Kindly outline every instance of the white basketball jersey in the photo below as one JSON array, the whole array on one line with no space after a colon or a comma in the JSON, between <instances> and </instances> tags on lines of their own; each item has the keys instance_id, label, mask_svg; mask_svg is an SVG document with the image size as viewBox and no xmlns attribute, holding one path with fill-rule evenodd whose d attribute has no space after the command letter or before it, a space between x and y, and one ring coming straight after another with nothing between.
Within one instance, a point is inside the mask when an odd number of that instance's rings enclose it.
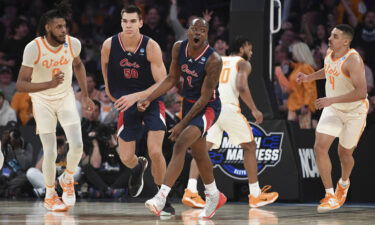
<instances>
[{"instance_id":1,"label":"white basketball jersey","mask_svg":"<svg viewBox=\"0 0 375 225\"><path fill-rule=\"evenodd\" d=\"M349 75L344 72L342 67L345 62L349 57L351 55L355 54L359 55L358 52L351 48L345 55L338 59L332 59L332 51L329 50L325 58L324 63L324 68L326 80L325 88L327 97L334 97L346 94L354 90L355 89L351 79ZM355 108L362 104L362 100L346 103L338 103L332 104L333 107L339 110L347 111Z\"/></svg>"},{"instance_id":2,"label":"white basketball jersey","mask_svg":"<svg viewBox=\"0 0 375 225\"><path fill-rule=\"evenodd\" d=\"M64 81L56 87L41 91L40 92L30 93L30 96L36 96L44 98L49 100L53 100L58 99L63 97L72 90L72 64L74 57L73 49L71 43L71 37L67 35L66 38L66 43L62 44L56 49L50 46L45 38L39 37L36 38L32 41L35 41L38 47L38 57L34 63L31 83L38 83L50 81L52 80L52 76L57 75L61 72L65 73L64 74Z\"/></svg>"},{"instance_id":3,"label":"white basketball jersey","mask_svg":"<svg viewBox=\"0 0 375 225\"><path fill-rule=\"evenodd\" d=\"M230 104L239 105L239 92L236 86L236 79L238 71L238 64L241 60L245 60L241 57L237 56L230 56L228 57L222 57L222 60L223 64L219 82L219 90L221 102L224 104Z\"/></svg>"}]
</instances>

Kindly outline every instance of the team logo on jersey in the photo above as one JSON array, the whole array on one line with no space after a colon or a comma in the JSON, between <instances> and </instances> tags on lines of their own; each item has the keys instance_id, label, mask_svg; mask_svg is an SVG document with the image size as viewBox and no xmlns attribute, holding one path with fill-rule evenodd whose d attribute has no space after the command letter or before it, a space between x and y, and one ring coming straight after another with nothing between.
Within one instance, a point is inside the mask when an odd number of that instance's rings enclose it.
<instances>
[{"instance_id":1,"label":"team logo on jersey","mask_svg":"<svg viewBox=\"0 0 375 225\"><path fill-rule=\"evenodd\" d=\"M256 153L258 165L258 175L262 173L267 167L274 167L280 162L282 153L282 149L281 149L283 137L283 132L270 132L268 135L261 127L256 124L250 122L256 145ZM243 150L240 146L236 146L230 143L229 140L228 135L224 132L221 145L219 149L214 149L209 152L210 157L215 169L218 166L225 174L234 179L241 180L247 180L247 173L244 167L243 161L244 159L243 154Z\"/></svg>"},{"instance_id":2,"label":"team logo on jersey","mask_svg":"<svg viewBox=\"0 0 375 225\"><path fill-rule=\"evenodd\" d=\"M190 70L188 65L187 64L183 64L181 67L181 71L186 73L194 77L198 77L198 73L194 70Z\"/></svg>"}]
</instances>

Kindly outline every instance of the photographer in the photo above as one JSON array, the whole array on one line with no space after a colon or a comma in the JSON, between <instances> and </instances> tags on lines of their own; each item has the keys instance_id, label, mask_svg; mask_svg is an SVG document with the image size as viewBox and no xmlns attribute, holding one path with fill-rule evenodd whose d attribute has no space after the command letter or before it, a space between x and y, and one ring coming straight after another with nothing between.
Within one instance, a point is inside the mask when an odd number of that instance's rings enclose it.
<instances>
[{"instance_id":1,"label":"photographer","mask_svg":"<svg viewBox=\"0 0 375 225\"><path fill-rule=\"evenodd\" d=\"M34 189L33 190L35 194L38 198L42 198L45 193L45 186L44 177L42 172L43 156L43 151L40 151L39 159L35 166L28 169L26 175L28 180L32 185ZM57 146L56 170L56 178L62 175L66 167L66 160L68 149L68 144L66 140L66 137L63 130L61 126L58 126L56 130ZM81 175L81 168L78 166L74 174L74 180L78 182Z\"/></svg>"},{"instance_id":2,"label":"photographer","mask_svg":"<svg viewBox=\"0 0 375 225\"><path fill-rule=\"evenodd\" d=\"M1 148L4 155L4 167L1 171L0 180L1 185L0 190L0 196L9 197L17 197L24 193L27 193L30 187L28 184L25 172L31 165L32 161L33 149L31 144L27 142L22 138L19 130L13 127L8 130L4 131L1 140L2 145Z\"/></svg>"},{"instance_id":3,"label":"photographer","mask_svg":"<svg viewBox=\"0 0 375 225\"><path fill-rule=\"evenodd\" d=\"M84 136L85 150L85 157L82 164L82 168L84 172L86 181L88 182L93 189L92 190L91 197L99 198L100 197L111 197L116 198L121 196L125 190L129 176L129 170L122 165L117 153L117 146L118 148L116 133L116 124L105 125L99 122L100 111L100 103L94 100L95 108L93 112L95 115L88 118L84 118L82 122Z\"/></svg>"}]
</instances>

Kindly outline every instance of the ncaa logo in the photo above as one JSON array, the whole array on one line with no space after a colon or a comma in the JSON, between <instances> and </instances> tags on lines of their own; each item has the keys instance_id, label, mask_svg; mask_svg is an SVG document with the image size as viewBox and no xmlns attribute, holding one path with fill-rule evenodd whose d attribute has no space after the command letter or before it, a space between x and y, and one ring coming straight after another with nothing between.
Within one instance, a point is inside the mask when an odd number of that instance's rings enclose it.
<instances>
[{"instance_id":1,"label":"ncaa logo","mask_svg":"<svg viewBox=\"0 0 375 225\"><path fill-rule=\"evenodd\" d=\"M68 43L66 41L64 44L65 49L66 48L68 47Z\"/></svg>"},{"instance_id":2,"label":"ncaa logo","mask_svg":"<svg viewBox=\"0 0 375 225\"><path fill-rule=\"evenodd\" d=\"M283 137L283 132L271 132L268 134L258 125L249 121L251 125L255 143L256 143L256 154L258 165L258 175L262 173L267 167L274 167L280 162L282 153L282 149L281 149ZM221 169L223 173L234 179L241 180L247 180L247 173L243 163L244 158L243 155L243 150L240 146L236 146L230 143L227 133L224 132L222 142L220 148L211 150L209 154L215 169L217 167Z\"/></svg>"},{"instance_id":3,"label":"ncaa logo","mask_svg":"<svg viewBox=\"0 0 375 225\"><path fill-rule=\"evenodd\" d=\"M141 48L140 51L142 53L144 53L145 49L144 51L144 48Z\"/></svg>"}]
</instances>

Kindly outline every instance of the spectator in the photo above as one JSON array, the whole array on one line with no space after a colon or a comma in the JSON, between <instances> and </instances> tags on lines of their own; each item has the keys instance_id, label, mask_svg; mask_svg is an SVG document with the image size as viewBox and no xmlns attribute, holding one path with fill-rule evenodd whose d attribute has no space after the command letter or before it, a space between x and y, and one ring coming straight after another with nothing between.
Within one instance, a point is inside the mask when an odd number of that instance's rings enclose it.
<instances>
[{"instance_id":1,"label":"spectator","mask_svg":"<svg viewBox=\"0 0 375 225\"><path fill-rule=\"evenodd\" d=\"M315 81L298 84L296 81L297 74L300 72L307 74L310 74L314 72L316 67L313 57L310 50L306 44L302 42L292 44L292 56L296 63L292 63L293 70L290 75L289 78L288 93L289 91L288 104L288 120L296 121L299 122L300 128L312 128L311 114L315 111L315 101L317 98L317 92L316 85Z\"/></svg>"},{"instance_id":2,"label":"spectator","mask_svg":"<svg viewBox=\"0 0 375 225\"><path fill-rule=\"evenodd\" d=\"M12 97L16 90L16 84L13 80L12 82L12 70L8 67L4 66L0 68L0 91L1 89L6 99L9 103L12 99Z\"/></svg>"},{"instance_id":3,"label":"spectator","mask_svg":"<svg viewBox=\"0 0 375 225\"><path fill-rule=\"evenodd\" d=\"M117 121L118 111L113 107L113 103L110 99L105 91L105 87L106 86L102 85L99 90L100 92L100 106L101 104L100 111L100 119L101 123L105 124L109 124Z\"/></svg>"},{"instance_id":4,"label":"spectator","mask_svg":"<svg viewBox=\"0 0 375 225\"><path fill-rule=\"evenodd\" d=\"M15 196L20 196L27 192L29 186L27 181L26 174L27 169L32 165L32 160L33 150L32 145L24 140L21 136L21 132L14 127L13 127L8 130L4 131L1 139L2 147L5 157L5 165L2 170L2 174L0 178L3 184L3 188L0 192L0 196L10 197Z\"/></svg>"},{"instance_id":5,"label":"spectator","mask_svg":"<svg viewBox=\"0 0 375 225\"><path fill-rule=\"evenodd\" d=\"M100 96L100 92L97 88L96 90L96 80L94 75L90 73L87 73L86 81L87 83L87 91L90 99L99 101ZM82 116L90 114L90 112L86 109L82 109L82 102L81 104L82 95L81 91L80 91L75 94L78 111Z\"/></svg>"},{"instance_id":6,"label":"spectator","mask_svg":"<svg viewBox=\"0 0 375 225\"><path fill-rule=\"evenodd\" d=\"M169 21L172 28L175 34L175 40L183 40L187 39L187 28L182 25L178 19L178 13L177 4L177 0L171 0L171 4L169 17ZM187 24L191 24L190 23L193 19L197 17L198 16L192 15L188 18L188 20Z\"/></svg>"},{"instance_id":7,"label":"spectator","mask_svg":"<svg viewBox=\"0 0 375 225\"><path fill-rule=\"evenodd\" d=\"M17 118L21 119L20 120L22 125L24 126L28 124L31 125L35 125L35 121L33 118L32 108L32 104L31 99L28 93L22 92L16 92L13 97L11 102L11 106L15 111L17 115Z\"/></svg>"},{"instance_id":8,"label":"spectator","mask_svg":"<svg viewBox=\"0 0 375 225\"><path fill-rule=\"evenodd\" d=\"M116 129L115 125L107 125L100 123L99 119L100 115L100 103L94 99L95 106L94 113L89 117L83 119L82 123L82 127L85 143L85 154L86 156L83 161L83 170L85 174L85 179L94 189L91 191L92 197L118 197L124 193L130 175L130 171L123 166L119 158L117 151L118 143L117 145Z\"/></svg>"},{"instance_id":9,"label":"spectator","mask_svg":"<svg viewBox=\"0 0 375 225\"><path fill-rule=\"evenodd\" d=\"M357 29L356 28L355 36L353 42L353 46L356 47L358 46L363 47L361 48L365 50L365 55L366 63L368 64L372 71L375 71L375 8L371 10L370 10L365 14L364 19L364 24L359 25Z\"/></svg>"},{"instance_id":10,"label":"spectator","mask_svg":"<svg viewBox=\"0 0 375 225\"><path fill-rule=\"evenodd\" d=\"M374 87L374 78L373 73L370 67L365 63L364 62L365 72L367 88L367 93L370 94L371 94ZM360 55L365 62L365 52L361 47L357 47L356 50Z\"/></svg>"},{"instance_id":11,"label":"spectator","mask_svg":"<svg viewBox=\"0 0 375 225\"><path fill-rule=\"evenodd\" d=\"M159 44L162 51L166 51L167 43L167 36L166 34L170 33L170 28L164 23L160 20L159 9L156 7L150 7L146 12L144 23L141 29L141 33L150 37L156 41Z\"/></svg>"},{"instance_id":12,"label":"spectator","mask_svg":"<svg viewBox=\"0 0 375 225\"><path fill-rule=\"evenodd\" d=\"M29 35L29 28L26 20L22 18L18 17L12 24L11 29L11 36L4 41L0 50L2 52L5 54L7 60L12 60L14 61L14 65L12 65L12 69L14 72L14 74L18 74L17 73L22 61L23 52L26 45L30 42L31 38L31 35ZM16 80L17 76L13 76L13 80Z\"/></svg>"},{"instance_id":13,"label":"spectator","mask_svg":"<svg viewBox=\"0 0 375 225\"><path fill-rule=\"evenodd\" d=\"M287 47L284 46L280 44L275 48L275 65L276 63L275 71L276 81L274 84L276 99L278 103L279 109L283 117L284 113L286 118L287 112L288 111L287 106L288 93L287 89L289 88L289 83L288 78L292 68L291 69L290 62L289 53Z\"/></svg>"},{"instance_id":14,"label":"spectator","mask_svg":"<svg viewBox=\"0 0 375 225\"><path fill-rule=\"evenodd\" d=\"M4 94L0 90L0 126L4 126L8 124L8 122L13 121L17 121L16 112L10 107L9 103L5 98Z\"/></svg>"},{"instance_id":15,"label":"spectator","mask_svg":"<svg viewBox=\"0 0 375 225\"><path fill-rule=\"evenodd\" d=\"M214 44L214 49L218 52L220 56L225 56L227 55L227 51L229 48L227 40L222 36L220 36L216 38Z\"/></svg>"},{"instance_id":16,"label":"spectator","mask_svg":"<svg viewBox=\"0 0 375 225\"><path fill-rule=\"evenodd\" d=\"M28 169L26 175L28 181L32 184L34 193L38 198L43 198L45 191L45 186L44 177L42 172L43 156L43 151L40 151L39 159L35 166ZM66 158L68 150L68 144L64 133L62 127L57 127L56 135L57 141L57 152L56 167L56 171L57 177L61 176L65 170L66 164ZM78 166L74 174L74 180L79 181L81 174L81 168ZM57 181L58 177L56 180Z\"/></svg>"}]
</instances>

